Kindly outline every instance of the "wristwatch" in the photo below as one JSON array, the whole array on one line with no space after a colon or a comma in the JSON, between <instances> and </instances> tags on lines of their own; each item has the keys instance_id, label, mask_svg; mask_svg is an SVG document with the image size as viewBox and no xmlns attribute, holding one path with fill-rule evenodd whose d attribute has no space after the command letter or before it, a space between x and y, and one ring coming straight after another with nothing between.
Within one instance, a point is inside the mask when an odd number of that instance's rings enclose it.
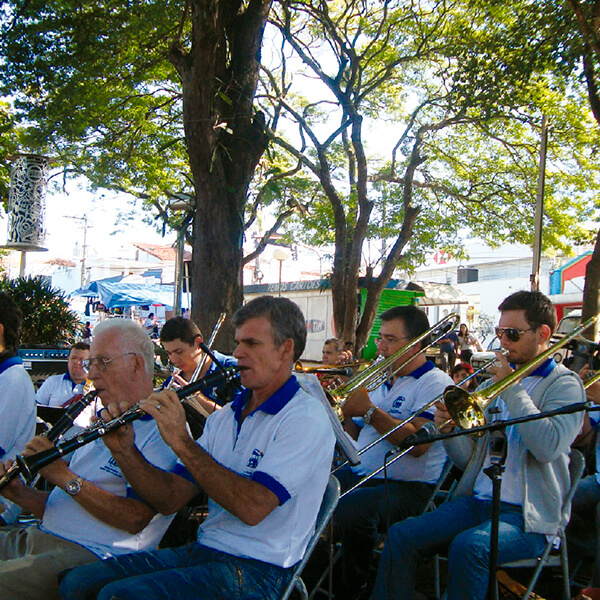
<instances>
[{"instance_id":1,"label":"wristwatch","mask_svg":"<svg viewBox=\"0 0 600 600\"><path fill-rule=\"evenodd\" d=\"M81 491L84 479L80 477L76 477L76 478L66 483L65 487L65 491L68 495L73 496L77 495Z\"/></svg>"},{"instance_id":2,"label":"wristwatch","mask_svg":"<svg viewBox=\"0 0 600 600\"><path fill-rule=\"evenodd\" d=\"M368 409L368 410L363 417L363 420L365 424L369 425L371 422L372 416L377 409L376 405Z\"/></svg>"}]
</instances>

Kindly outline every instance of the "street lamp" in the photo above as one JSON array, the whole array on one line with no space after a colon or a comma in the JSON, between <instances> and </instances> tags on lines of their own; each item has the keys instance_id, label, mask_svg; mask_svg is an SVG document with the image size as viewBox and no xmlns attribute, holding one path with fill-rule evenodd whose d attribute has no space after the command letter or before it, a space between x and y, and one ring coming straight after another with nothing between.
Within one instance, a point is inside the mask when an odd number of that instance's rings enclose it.
<instances>
[{"instance_id":1,"label":"street lamp","mask_svg":"<svg viewBox=\"0 0 600 600\"><path fill-rule=\"evenodd\" d=\"M193 208L194 197L188 194L182 193L178 193L169 198L170 203L168 209L173 212L185 211L186 213L180 225L177 229L177 235L175 247L176 255L174 274L174 292L173 315L178 317L181 312L181 302L183 286L183 267L185 234L189 223L189 216Z\"/></svg>"},{"instance_id":2,"label":"street lamp","mask_svg":"<svg viewBox=\"0 0 600 600\"><path fill-rule=\"evenodd\" d=\"M282 268L282 263L289 258L291 253L289 248L281 247L276 247L273 251L273 256L279 263L279 277L278 296L281 297Z\"/></svg>"}]
</instances>

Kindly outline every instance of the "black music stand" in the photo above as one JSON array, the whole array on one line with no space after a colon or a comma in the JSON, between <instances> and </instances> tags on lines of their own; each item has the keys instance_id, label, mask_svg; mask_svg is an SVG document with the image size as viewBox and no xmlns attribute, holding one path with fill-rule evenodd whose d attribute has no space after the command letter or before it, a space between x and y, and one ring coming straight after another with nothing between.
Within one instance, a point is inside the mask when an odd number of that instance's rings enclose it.
<instances>
[{"instance_id":1,"label":"black music stand","mask_svg":"<svg viewBox=\"0 0 600 600\"><path fill-rule=\"evenodd\" d=\"M482 471L492 480L492 506L491 529L490 544L488 589L487 596L488 600L498 600L498 591L496 579L496 571L498 560L499 525L500 515L502 474L505 468L504 468L507 452L507 438L504 428L490 432L489 449L489 453L491 461L491 465Z\"/></svg>"}]
</instances>

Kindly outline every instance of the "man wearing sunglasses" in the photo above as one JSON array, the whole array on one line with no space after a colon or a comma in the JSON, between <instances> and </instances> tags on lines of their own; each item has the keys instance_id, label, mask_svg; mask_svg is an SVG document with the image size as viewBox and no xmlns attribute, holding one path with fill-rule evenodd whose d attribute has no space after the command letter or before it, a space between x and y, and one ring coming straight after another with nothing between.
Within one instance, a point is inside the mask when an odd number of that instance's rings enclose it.
<instances>
[{"instance_id":1,"label":"man wearing sunglasses","mask_svg":"<svg viewBox=\"0 0 600 600\"><path fill-rule=\"evenodd\" d=\"M546 535L554 535L561 517L561 506L570 484L568 467L570 446L581 429L583 415L579 413L531 421L507 427L505 444L497 444L498 437L485 433L481 437L463 436L444 441L450 459L464 472L452 499L434 511L399 523L391 528L379 568L373 596L375 600L413 597L419 559L438 552L448 551L449 564L447 596L449 600L463 599L484 600L488 588L492 499L492 481L483 472L502 449L506 449L505 470L502 478L498 552L498 564L540 556L546 543ZM510 376L514 371L529 364L547 349L557 322L555 310L549 299L539 292L519 291L506 298L499 306L501 314L497 334L507 355L497 353L500 364L493 379L482 385L486 386ZM524 377L515 379L512 385L490 402L485 411L487 422L516 418L553 410L585 399L582 383L577 375L549 358ZM440 403L434 420L444 433L455 428L444 405Z\"/></svg>"},{"instance_id":2,"label":"man wearing sunglasses","mask_svg":"<svg viewBox=\"0 0 600 600\"><path fill-rule=\"evenodd\" d=\"M138 498L124 478L119 465L100 438L76 450L69 463L58 460L41 470L42 476L55 487L49 493L25 486L22 481L15 479L1 491L3 495L39 519L39 527L0 529L0 596L1 600L58 599L58 574L67 569L104 558L156 547L172 519L157 514L152 507ZM141 327L128 319L110 319L100 323L95 329L90 358L83 360L103 405L133 403L152 393L154 356L153 343ZM133 423L136 446L146 459L159 468L169 471L175 467L176 457L161 438L154 420L148 416ZM28 441L24 454L31 454L53 447L48 438L37 436ZM4 474L8 462L0 467L0 476Z\"/></svg>"}]
</instances>

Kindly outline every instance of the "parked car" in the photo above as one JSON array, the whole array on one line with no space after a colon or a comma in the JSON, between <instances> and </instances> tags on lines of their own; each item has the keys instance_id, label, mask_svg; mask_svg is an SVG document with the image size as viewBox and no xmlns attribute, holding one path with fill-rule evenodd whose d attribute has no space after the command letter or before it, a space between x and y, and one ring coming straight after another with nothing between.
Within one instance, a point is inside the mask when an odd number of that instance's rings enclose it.
<instances>
[{"instance_id":1,"label":"parked car","mask_svg":"<svg viewBox=\"0 0 600 600\"><path fill-rule=\"evenodd\" d=\"M501 350L500 340L495 336L489 343L485 351L481 352L473 352L470 363L474 370L475 371L479 370L487 363L488 363L495 358L495 352ZM491 376L484 373L480 375L480 379L485 379Z\"/></svg>"}]
</instances>

